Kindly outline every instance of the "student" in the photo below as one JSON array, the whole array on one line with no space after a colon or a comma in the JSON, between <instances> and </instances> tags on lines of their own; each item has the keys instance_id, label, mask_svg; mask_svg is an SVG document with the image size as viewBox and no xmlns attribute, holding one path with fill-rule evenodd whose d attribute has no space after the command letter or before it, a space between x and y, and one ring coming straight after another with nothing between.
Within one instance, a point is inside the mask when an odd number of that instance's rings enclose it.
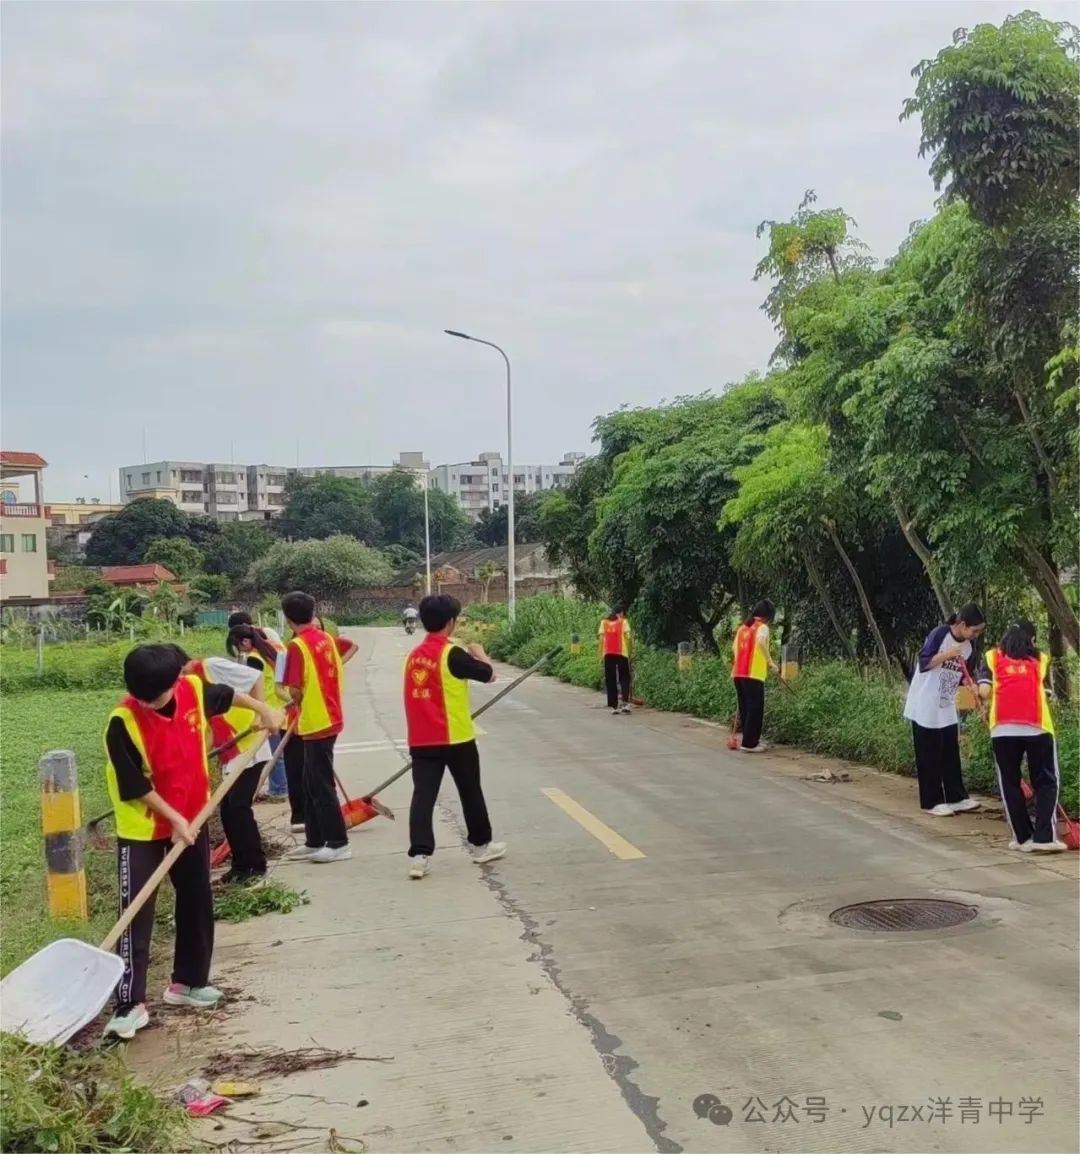
<instances>
[{"instance_id":1,"label":"student","mask_svg":"<svg viewBox=\"0 0 1080 1154\"><path fill-rule=\"evenodd\" d=\"M349 859L351 853L335 785L333 754L336 739L343 729L342 688L343 667L357 652L356 644L344 638L333 639L316 624L314 597L302 592L291 592L282 599L282 609L294 635L287 648L284 683L298 709L296 736L290 746L299 738L303 754L305 844L292 851L288 857L323 864Z\"/></svg>"},{"instance_id":2,"label":"student","mask_svg":"<svg viewBox=\"0 0 1080 1154\"><path fill-rule=\"evenodd\" d=\"M269 627L255 626L249 613L245 611L234 611L228 618L227 626L230 631L239 626L249 626L267 645L258 647L265 660L269 662L269 672L265 675L266 687L266 700L271 704L287 705L287 694L277 689L284 669L285 646L276 630ZM290 742L282 759L275 763L267 783L266 796L274 800L289 799L292 812L291 822L294 830L303 826L302 758L296 759L293 768L294 785L290 789L289 766L289 750L294 743ZM275 753L282 735L276 735L270 738L271 750ZM273 652L273 658L266 653L266 648Z\"/></svg>"},{"instance_id":3,"label":"student","mask_svg":"<svg viewBox=\"0 0 1080 1154\"><path fill-rule=\"evenodd\" d=\"M613 715L631 713L630 698L630 645L631 631L622 606L616 605L600 623L598 630L599 644L604 670L607 704Z\"/></svg>"},{"instance_id":4,"label":"student","mask_svg":"<svg viewBox=\"0 0 1080 1154\"><path fill-rule=\"evenodd\" d=\"M936 627L926 638L910 683L903 716L912 723L913 741L921 808L930 815L943 817L978 809L980 803L969 797L962 777L956 697L962 678L962 662L966 664L972 655L972 641L981 635L985 627L985 617L977 606L970 602L945 623Z\"/></svg>"},{"instance_id":5,"label":"student","mask_svg":"<svg viewBox=\"0 0 1080 1154\"><path fill-rule=\"evenodd\" d=\"M208 983L214 936L208 833L205 826L194 836L189 826L211 795L205 731L209 720L226 714L236 706L252 710L266 729L277 729L282 716L263 703L223 685L206 685L197 677L182 674L188 657L174 645L153 644L136 646L124 660L124 680L129 694L109 716L104 741L107 758L106 782L116 821L121 914L177 841L187 845L169 873L175 892L175 945L171 981L162 998L168 1006L214 1007L222 994ZM129 1040L148 1023L146 987L155 900L151 897L122 936L117 948L125 967L116 995L116 1009L104 1032Z\"/></svg>"},{"instance_id":6,"label":"student","mask_svg":"<svg viewBox=\"0 0 1080 1154\"><path fill-rule=\"evenodd\" d=\"M505 843L491 841L492 831L481 786L479 756L469 706L467 680L489 683L496 677L490 660L479 643L464 649L450 642L461 608L459 601L447 595L428 595L420 601L419 616L428 636L410 654L406 662L403 692L414 788L410 811L409 877L420 880L428 871L435 848L433 814L444 770L449 769L459 793L473 860L480 865L500 858L507 852Z\"/></svg>"},{"instance_id":7,"label":"student","mask_svg":"<svg viewBox=\"0 0 1080 1154\"><path fill-rule=\"evenodd\" d=\"M770 633L769 626L776 615L773 602L765 599L755 605L736 632L733 644L733 662L731 674L738 702L738 712L741 728L741 743L738 748L743 752L756 753L764 751L768 746L760 740L763 723L765 696L765 683L768 670L778 674L779 668L771 655L769 647Z\"/></svg>"},{"instance_id":8,"label":"student","mask_svg":"<svg viewBox=\"0 0 1080 1154\"><path fill-rule=\"evenodd\" d=\"M1013 838L1008 848L1022 851L1061 852L1068 847L1057 838L1056 815L1060 784L1054 728L1044 687L1050 659L1036 648L1036 627L1029 621L1020 621L1007 629L998 648L987 652L979 676L980 695L990 702L989 724L999 786ZM1035 800L1036 821L1033 829L1021 785L1021 770L1025 755Z\"/></svg>"}]
</instances>

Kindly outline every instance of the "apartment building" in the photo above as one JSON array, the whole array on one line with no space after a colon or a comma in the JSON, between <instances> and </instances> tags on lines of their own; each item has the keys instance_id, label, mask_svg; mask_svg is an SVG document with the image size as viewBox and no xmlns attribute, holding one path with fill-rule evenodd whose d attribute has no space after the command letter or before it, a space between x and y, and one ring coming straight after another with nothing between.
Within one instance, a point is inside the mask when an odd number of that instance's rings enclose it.
<instances>
[{"instance_id":1,"label":"apartment building","mask_svg":"<svg viewBox=\"0 0 1080 1154\"><path fill-rule=\"evenodd\" d=\"M508 499L510 482L508 471L499 452L483 452L473 461L439 465L431 471L429 485L453 496L472 520L477 520L484 509L497 509ZM528 495L545 490L561 488L568 484L585 457L585 453L566 453L558 464L540 465L514 464L514 495Z\"/></svg>"},{"instance_id":2,"label":"apartment building","mask_svg":"<svg viewBox=\"0 0 1080 1154\"><path fill-rule=\"evenodd\" d=\"M54 556L59 556L62 548L66 546L71 548L77 558L84 558L87 544L97 522L123 509L123 505L106 503L97 498L77 498L71 502L51 502L49 506L49 518L48 541Z\"/></svg>"},{"instance_id":3,"label":"apartment building","mask_svg":"<svg viewBox=\"0 0 1080 1154\"><path fill-rule=\"evenodd\" d=\"M401 469L414 473L420 486L430 467L422 452L401 452L394 463L382 465L295 467L266 464L225 464L194 462L162 461L124 467L119 471L121 499L125 504L133 500L150 497L169 500L187 513L210 515L219 521L238 520L268 520L280 514L284 507L284 492L289 477L296 475L312 477L325 474L368 480Z\"/></svg>"},{"instance_id":4,"label":"apartment building","mask_svg":"<svg viewBox=\"0 0 1080 1154\"><path fill-rule=\"evenodd\" d=\"M48 598L53 567L47 557L46 533L50 511L44 503L43 472L48 463L36 453L2 450L0 454L0 477L5 493L21 497L20 487L6 485L10 478L28 479L33 489L33 500L0 500L0 603L6 606L16 604L32 604Z\"/></svg>"}]
</instances>

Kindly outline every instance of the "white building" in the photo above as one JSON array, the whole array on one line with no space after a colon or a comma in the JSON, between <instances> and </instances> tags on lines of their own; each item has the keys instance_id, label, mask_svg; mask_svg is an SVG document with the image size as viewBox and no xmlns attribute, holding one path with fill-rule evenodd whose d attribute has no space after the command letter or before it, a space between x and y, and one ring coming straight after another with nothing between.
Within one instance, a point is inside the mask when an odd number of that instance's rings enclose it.
<instances>
[{"instance_id":1,"label":"white building","mask_svg":"<svg viewBox=\"0 0 1080 1154\"><path fill-rule=\"evenodd\" d=\"M430 466L421 452L402 452L395 463L384 465L302 467L262 464L245 465L182 461L160 461L124 467L119 470L121 501L125 504L140 498L165 498L187 513L208 515L220 521L237 520L267 520L280 514L284 507L284 491L288 478L293 475L314 476L325 474L370 480L399 468L412 472L421 486Z\"/></svg>"},{"instance_id":2,"label":"white building","mask_svg":"<svg viewBox=\"0 0 1080 1154\"><path fill-rule=\"evenodd\" d=\"M454 497L473 521L477 520L484 509L495 510L505 503L509 494L510 478L500 453L484 451L476 460L436 466L430 473L429 485ZM514 464L514 495L528 495L541 491L566 487L585 457L585 453L566 453L559 464L543 465Z\"/></svg>"}]
</instances>

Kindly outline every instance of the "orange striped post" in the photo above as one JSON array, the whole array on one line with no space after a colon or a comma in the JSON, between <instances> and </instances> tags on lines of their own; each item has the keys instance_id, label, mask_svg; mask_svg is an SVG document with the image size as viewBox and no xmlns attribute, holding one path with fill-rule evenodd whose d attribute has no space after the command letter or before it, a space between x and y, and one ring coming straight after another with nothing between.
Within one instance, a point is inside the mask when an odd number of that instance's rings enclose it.
<instances>
[{"instance_id":1,"label":"orange striped post","mask_svg":"<svg viewBox=\"0 0 1080 1154\"><path fill-rule=\"evenodd\" d=\"M39 779L41 791L42 817L47 875L48 906L50 915L55 918L77 918L85 921L88 917L87 892L83 855L80 806L75 755L72 751L56 750L45 754L39 761Z\"/></svg>"}]
</instances>

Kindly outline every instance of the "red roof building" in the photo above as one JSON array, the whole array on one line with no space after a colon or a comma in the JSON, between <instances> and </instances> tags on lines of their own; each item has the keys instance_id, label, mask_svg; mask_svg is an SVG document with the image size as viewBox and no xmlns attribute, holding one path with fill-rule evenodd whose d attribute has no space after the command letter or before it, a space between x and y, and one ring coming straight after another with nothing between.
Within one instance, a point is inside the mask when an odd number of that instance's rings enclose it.
<instances>
[{"instance_id":1,"label":"red roof building","mask_svg":"<svg viewBox=\"0 0 1080 1154\"><path fill-rule=\"evenodd\" d=\"M178 578L164 566L158 563L145 563L145 564L103 567L101 575L103 580L110 584L121 586L154 586L161 582L175 583Z\"/></svg>"}]
</instances>

